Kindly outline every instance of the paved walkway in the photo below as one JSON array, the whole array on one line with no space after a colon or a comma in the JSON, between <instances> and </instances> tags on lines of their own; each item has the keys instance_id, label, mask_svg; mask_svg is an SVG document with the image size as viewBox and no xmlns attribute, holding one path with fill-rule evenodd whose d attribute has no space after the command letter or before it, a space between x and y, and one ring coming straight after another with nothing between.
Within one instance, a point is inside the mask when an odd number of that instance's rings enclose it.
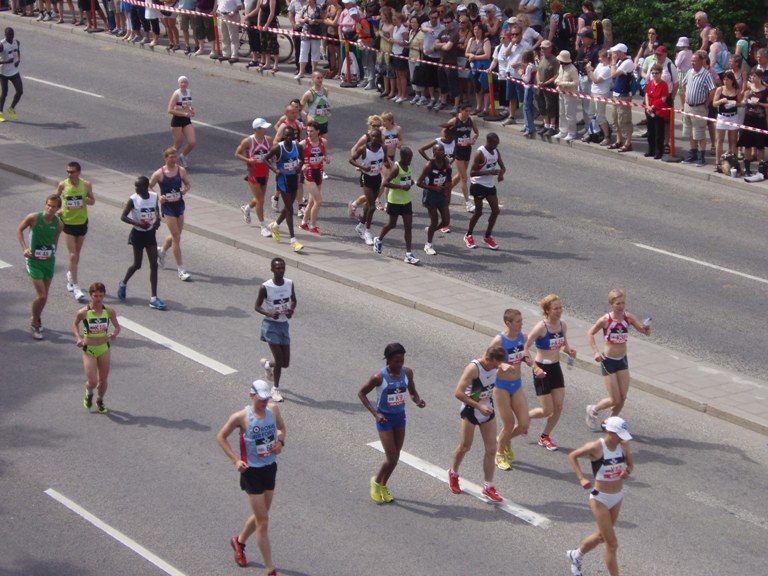
<instances>
[{"instance_id":1,"label":"paved walkway","mask_svg":"<svg viewBox=\"0 0 768 576\"><path fill-rule=\"evenodd\" d=\"M269 258L279 255L291 266L418 310L490 336L497 334L504 309L511 307L518 308L529 318L540 316L537 306L457 280L424 267L408 266L398 260L377 257L360 246L338 242L328 237L313 237L302 254L293 253L287 242L277 244L270 238L261 237L257 226L244 224L238 207L218 204L192 195L187 201L188 209L184 230ZM631 344L632 386L745 427L768 435L768 384L671 351L643 338L634 338ZM71 158L0 136L0 169L8 171L55 186L64 176L64 167ZM84 176L92 181L97 200L120 208L126 199L126 185L130 186L134 177L90 163L81 161ZM577 366L597 374L597 368L586 338L587 324L569 317L569 342L578 352Z\"/></svg>"}]
</instances>

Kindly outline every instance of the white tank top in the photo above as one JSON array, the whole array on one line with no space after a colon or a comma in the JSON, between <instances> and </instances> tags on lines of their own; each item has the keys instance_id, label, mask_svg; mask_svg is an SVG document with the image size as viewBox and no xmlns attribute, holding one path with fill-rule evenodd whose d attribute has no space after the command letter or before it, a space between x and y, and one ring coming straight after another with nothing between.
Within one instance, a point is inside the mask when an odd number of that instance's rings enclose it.
<instances>
[{"instance_id":1,"label":"white tank top","mask_svg":"<svg viewBox=\"0 0 768 576\"><path fill-rule=\"evenodd\" d=\"M486 150L485 146L479 146L478 151L482 153L484 158L481 168L482 171L487 171L496 170L498 166L498 151L494 150L492 153ZM470 180L472 184L478 184L490 188L495 187L496 175L484 174L480 176L471 176Z\"/></svg>"},{"instance_id":2,"label":"white tank top","mask_svg":"<svg viewBox=\"0 0 768 576\"><path fill-rule=\"evenodd\" d=\"M625 458L621 444L618 444L615 450L609 450L603 438L600 439L602 447L602 458L597 460L592 461L592 465L595 481L613 482L620 481L622 473L627 469Z\"/></svg>"},{"instance_id":3,"label":"white tank top","mask_svg":"<svg viewBox=\"0 0 768 576\"><path fill-rule=\"evenodd\" d=\"M157 193L150 191L147 199L142 198L137 192L130 196L133 206L132 215L132 219L137 222L154 224L157 218ZM150 231L140 226L134 226L134 229L143 232Z\"/></svg>"},{"instance_id":4,"label":"white tank top","mask_svg":"<svg viewBox=\"0 0 768 576\"><path fill-rule=\"evenodd\" d=\"M290 309L291 304L292 286L292 280L284 278L284 284L279 286L274 284L273 280L269 280L263 283L266 290L266 296L263 303L263 308L269 312L284 312ZM276 320L271 318L272 321L281 322L287 322L288 320L284 314L280 314Z\"/></svg>"},{"instance_id":5,"label":"white tank top","mask_svg":"<svg viewBox=\"0 0 768 576\"><path fill-rule=\"evenodd\" d=\"M363 174L370 176L380 175L384 161L384 156L385 152L383 147L377 151L373 151L366 147L365 153L365 157L363 158L361 163L365 166L370 167L370 171Z\"/></svg>"},{"instance_id":6,"label":"white tank top","mask_svg":"<svg viewBox=\"0 0 768 576\"><path fill-rule=\"evenodd\" d=\"M3 47L3 51L0 55L0 75L7 77L15 76L19 70L18 58L19 52L19 47L16 39L9 43L4 38L0 43Z\"/></svg>"}]
</instances>

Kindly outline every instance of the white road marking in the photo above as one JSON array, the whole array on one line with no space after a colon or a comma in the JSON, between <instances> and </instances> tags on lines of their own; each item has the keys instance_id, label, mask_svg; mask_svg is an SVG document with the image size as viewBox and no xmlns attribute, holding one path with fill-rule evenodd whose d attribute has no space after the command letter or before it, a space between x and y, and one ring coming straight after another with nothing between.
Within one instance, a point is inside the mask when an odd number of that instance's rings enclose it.
<instances>
[{"instance_id":1,"label":"white road marking","mask_svg":"<svg viewBox=\"0 0 768 576\"><path fill-rule=\"evenodd\" d=\"M494 505L498 508L534 526L544 529L549 528L552 524L551 520L544 516L527 509L505 498L502 502ZM400 461L443 482L448 483L447 471L420 458L401 450ZM473 496L484 502L489 502L482 494L482 487L462 478L461 483L462 492ZM380 441L367 443L367 445L383 453L383 447Z\"/></svg>"},{"instance_id":2,"label":"white road marking","mask_svg":"<svg viewBox=\"0 0 768 576\"><path fill-rule=\"evenodd\" d=\"M724 510L738 519L747 522L763 529L768 530L768 520L764 518L757 516L748 510L742 509L731 504L724 502L713 496L703 492L691 492L686 495L692 500L698 502L713 508Z\"/></svg>"},{"instance_id":3,"label":"white road marking","mask_svg":"<svg viewBox=\"0 0 768 576\"><path fill-rule=\"evenodd\" d=\"M637 247L661 254L676 258L720 271L725 272L748 279L763 283L768 285L768 279L766 279L741 272L720 266L671 252L638 243L633 243Z\"/></svg>"},{"instance_id":4,"label":"white road marking","mask_svg":"<svg viewBox=\"0 0 768 576\"><path fill-rule=\"evenodd\" d=\"M94 93L85 91L60 84L44 80L29 76L25 76L23 80L27 80L63 89L90 96L98 98L104 98L104 96L99 94Z\"/></svg>"},{"instance_id":5,"label":"white road marking","mask_svg":"<svg viewBox=\"0 0 768 576\"><path fill-rule=\"evenodd\" d=\"M169 564L121 532L101 520L74 502L53 489L48 488L45 493L101 530L116 540L165 572L171 576L186 576L185 574Z\"/></svg>"},{"instance_id":6,"label":"white road marking","mask_svg":"<svg viewBox=\"0 0 768 576\"><path fill-rule=\"evenodd\" d=\"M250 135L243 133L237 131L218 126L211 124L206 123L196 120L193 123L197 126L201 126L213 129L232 134L239 136L244 138Z\"/></svg>"},{"instance_id":7,"label":"white road marking","mask_svg":"<svg viewBox=\"0 0 768 576\"><path fill-rule=\"evenodd\" d=\"M2 269L12 267L12 264L0 260L0 269Z\"/></svg>"},{"instance_id":8,"label":"white road marking","mask_svg":"<svg viewBox=\"0 0 768 576\"><path fill-rule=\"evenodd\" d=\"M174 341L122 316L118 316L118 320L121 326L136 333L173 351L213 370L223 375L228 375L237 372L237 370L208 357Z\"/></svg>"}]
</instances>

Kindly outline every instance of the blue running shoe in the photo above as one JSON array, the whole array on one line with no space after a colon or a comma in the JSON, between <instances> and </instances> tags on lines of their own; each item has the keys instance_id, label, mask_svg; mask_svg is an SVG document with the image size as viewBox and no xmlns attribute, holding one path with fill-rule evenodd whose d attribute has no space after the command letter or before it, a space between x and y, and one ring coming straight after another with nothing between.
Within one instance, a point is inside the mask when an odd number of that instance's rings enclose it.
<instances>
[{"instance_id":1,"label":"blue running shoe","mask_svg":"<svg viewBox=\"0 0 768 576\"><path fill-rule=\"evenodd\" d=\"M117 295L119 299L119 300L123 301L126 299L127 291L127 285L124 281L120 281L118 286Z\"/></svg>"},{"instance_id":2,"label":"blue running shoe","mask_svg":"<svg viewBox=\"0 0 768 576\"><path fill-rule=\"evenodd\" d=\"M161 299L157 297L152 297L154 298L151 298L149 303L149 307L158 310L166 310L167 306Z\"/></svg>"}]
</instances>

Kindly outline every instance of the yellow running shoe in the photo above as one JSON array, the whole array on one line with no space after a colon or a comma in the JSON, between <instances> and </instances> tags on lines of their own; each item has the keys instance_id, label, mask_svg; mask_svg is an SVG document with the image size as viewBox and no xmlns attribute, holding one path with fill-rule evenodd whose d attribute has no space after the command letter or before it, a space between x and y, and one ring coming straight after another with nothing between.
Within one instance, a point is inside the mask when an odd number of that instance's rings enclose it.
<instances>
[{"instance_id":1,"label":"yellow running shoe","mask_svg":"<svg viewBox=\"0 0 768 576\"><path fill-rule=\"evenodd\" d=\"M511 470L511 465L503 454L496 454L495 460L497 468L503 471L507 471Z\"/></svg>"},{"instance_id":2,"label":"yellow running shoe","mask_svg":"<svg viewBox=\"0 0 768 576\"><path fill-rule=\"evenodd\" d=\"M5 117L1 111L0 114L0 123L6 121Z\"/></svg>"},{"instance_id":3,"label":"yellow running shoe","mask_svg":"<svg viewBox=\"0 0 768 576\"><path fill-rule=\"evenodd\" d=\"M386 485L379 485L380 490L380 494L382 498L384 503L390 503L394 501L394 498L389 491Z\"/></svg>"},{"instance_id":4,"label":"yellow running shoe","mask_svg":"<svg viewBox=\"0 0 768 576\"><path fill-rule=\"evenodd\" d=\"M507 461L511 463L515 458L514 453L511 448L511 445L506 445L503 450L503 454Z\"/></svg>"},{"instance_id":5,"label":"yellow running shoe","mask_svg":"<svg viewBox=\"0 0 768 576\"><path fill-rule=\"evenodd\" d=\"M300 252L304 247L305 246L296 240L294 240L291 244L292 249L296 252Z\"/></svg>"},{"instance_id":6,"label":"yellow running shoe","mask_svg":"<svg viewBox=\"0 0 768 576\"><path fill-rule=\"evenodd\" d=\"M268 228L276 242L280 242L280 236L278 228L278 224L275 222L273 222L268 225Z\"/></svg>"},{"instance_id":7,"label":"yellow running shoe","mask_svg":"<svg viewBox=\"0 0 768 576\"><path fill-rule=\"evenodd\" d=\"M8 112L9 118L14 121L17 120L17 115L15 110L13 107L9 107Z\"/></svg>"},{"instance_id":8,"label":"yellow running shoe","mask_svg":"<svg viewBox=\"0 0 768 576\"><path fill-rule=\"evenodd\" d=\"M370 496L372 500L378 504L384 503L384 500L381 491L381 487L375 480L375 475L370 480Z\"/></svg>"}]
</instances>

